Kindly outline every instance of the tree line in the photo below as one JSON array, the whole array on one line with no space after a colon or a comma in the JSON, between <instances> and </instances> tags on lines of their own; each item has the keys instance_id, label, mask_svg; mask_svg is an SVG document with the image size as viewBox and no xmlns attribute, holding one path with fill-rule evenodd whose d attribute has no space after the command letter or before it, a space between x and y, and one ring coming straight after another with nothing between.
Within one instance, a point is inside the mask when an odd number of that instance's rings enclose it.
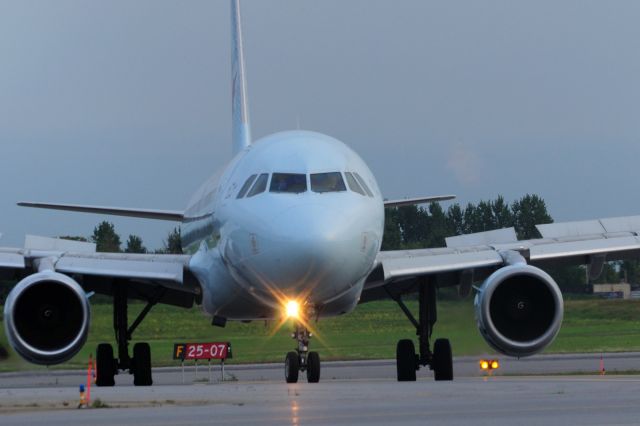
<instances>
[{"instance_id":1,"label":"tree line","mask_svg":"<svg viewBox=\"0 0 640 426\"><path fill-rule=\"evenodd\" d=\"M107 221L103 221L94 228L93 233L89 238L78 236L61 236L58 238L84 242L92 242L96 244L96 251L101 252L149 253L164 254L182 254L181 228L177 227L170 231L167 237L163 242L163 247L150 251L144 244L141 236L130 234L123 247L122 241L120 235L116 232L114 224Z\"/></svg>"},{"instance_id":2,"label":"tree line","mask_svg":"<svg viewBox=\"0 0 640 426\"><path fill-rule=\"evenodd\" d=\"M469 203L463 208L457 203L450 206L445 213L439 203L431 203L425 208L416 205L385 209L385 227L382 249L387 250L406 249L432 247L445 247L445 237L488 231L503 228L514 227L519 239L527 239L540 237L535 225L553 222L543 199L536 195L528 194L509 205L502 196L490 201L481 201L477 204Z\"/></svg>"}]
</instances>

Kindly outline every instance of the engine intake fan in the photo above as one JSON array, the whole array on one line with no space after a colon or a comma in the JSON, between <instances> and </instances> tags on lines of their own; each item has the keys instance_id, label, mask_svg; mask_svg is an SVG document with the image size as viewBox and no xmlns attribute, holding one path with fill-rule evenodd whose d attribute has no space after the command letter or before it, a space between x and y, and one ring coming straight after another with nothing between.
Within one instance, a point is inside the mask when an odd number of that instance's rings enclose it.
<instances>
[{"instance_id":1,"label":"engine intake fan","mask_svg":"<svg viewBox=\"0 0 640 426\"><path fill-rule=\"evenodd\" d=\"M553 279L545 272L538 268L522 263L518 263L501 268L488 277L475 296L475 312L480 333L493 348L504 354L517 357L530 356L543 350L554 340L560 328L563 317L563 299L559 288Z\"/></svg>"},{"instance_id":2,"label":"engine intake fan","mask_svg":"<svg viewBox=\"0 0 640 426\"><path fill-rule=\"evenodd\" d=\"M86 341L90 320L90 310L87 297L80 285L68 276L51 271L44 271L26 277L13 288L6 301L4 309L5 331L11 345L22 357L33 363L44 365L58 364L67 361L79 351Z\"/></svg>"}]
</instances>

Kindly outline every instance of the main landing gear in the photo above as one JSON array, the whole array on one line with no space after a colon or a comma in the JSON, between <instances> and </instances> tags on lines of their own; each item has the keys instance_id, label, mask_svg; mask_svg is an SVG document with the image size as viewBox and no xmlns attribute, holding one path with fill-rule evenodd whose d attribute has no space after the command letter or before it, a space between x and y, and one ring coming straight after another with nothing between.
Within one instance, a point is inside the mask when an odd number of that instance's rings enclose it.
<instances>
[{"instance_id":1,"label":"main landing gear","mask_svg":"<svg viewBox=\"0 0 640 426\"><path fill-rule=\"evenodd\" d=\"M308 383L315 383L319 382L320 376L320 358L318 353L313 351L309 352L309 341L312 335L306 327L301 322L297 320L295 324L295 329L291 337L297 341L298 345L297 350L288 352L285 359L285 378L287 383L297 383L300 371L306 371Z\"/></svg>"},{"instance_id":2,"label":"main landing gear","mask_svg":"<svg viewBox=\"0 0 640 426\"><path fill-rule=\"evenodd\" d=\"M113 287L113 311L114 327L118 352L118 358L114 358L113 347L107 343L102 343L97 346L96 386L114 386L115 382L114 377L121 370L128 370L134 377L134 386L152 386L151 359L150 347L148 343L135 343L133 350L133 357L129 356L128 348L131 337L134 331L161 296L161 292L149 300L145 307L130 327L128 325L128 312L127 287L125 283L115 283Z\"/></svg>"},{"instance_id":3,"label":"main landing gear","mask_svg":"<svg viewBox=\"0 0 640 426\"><path fill-rule=\"evenodd\" d=\"M427 366L434 371L434 377L436 381L453 381L452 354L451 346L448 339L436 339L433 346L433 351L430 350L430 340L434 325L437 321L436 300L436 285L427 281L419 282L418 298L419 304L419 317L417 321L411 312L403 302L399 295L389 294L398 304L407 317L416 328L419 344L419 355L416 352L413 340L407 339L400 340L397 345L396 355L397 367L397 381L416 381L416 371L422 366Z\"/></svg>"}]
</instances>

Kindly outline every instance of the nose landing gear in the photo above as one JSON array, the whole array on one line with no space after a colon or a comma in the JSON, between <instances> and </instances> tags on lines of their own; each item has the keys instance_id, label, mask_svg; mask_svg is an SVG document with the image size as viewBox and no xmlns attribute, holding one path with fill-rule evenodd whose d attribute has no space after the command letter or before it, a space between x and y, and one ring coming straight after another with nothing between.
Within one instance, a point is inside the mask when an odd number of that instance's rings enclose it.
<instances>
[{"instance_id":1,"label":"nose landing gear","mask_svg":"<svg viewBox=\"0 0 640 426\"><path fill-rule=\"evenodd\" d=\"M315 383L319 382L320 376L320 358L318 353L313 351L309 352L309 341L312 336L312 334L302 322L298 320L295 323L295 328L291 337L297 341L298 345L297 350L288 352L285 359L285 378L287 383L297 383L300 371L306 372L308 383Z\"/></svg>"}]
</instances>

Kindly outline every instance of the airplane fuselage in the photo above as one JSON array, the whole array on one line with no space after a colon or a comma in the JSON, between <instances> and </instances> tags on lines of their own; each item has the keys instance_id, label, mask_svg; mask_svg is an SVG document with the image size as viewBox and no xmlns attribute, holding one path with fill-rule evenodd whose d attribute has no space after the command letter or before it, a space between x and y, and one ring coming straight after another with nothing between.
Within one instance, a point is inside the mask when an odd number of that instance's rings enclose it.
<instances>
[{"instance_id":1,"label":"airplane fuselage","mask_svg":"<svg viewBox=\"0 0 640 426\"><path fill-rule=\"evenodd\" d=\"M273 134L257 141L236 155L222 171L203 184L193 197L186 210L183 226L183 244L187 252L194 254L190 265L203 287L203 308L207 314L241 320L274 318L279 315L283 305L288 299L311 305L320 316L329 316L349 312L356 306L366 278L373 268L376 256L381 246L384 224L384 206L381 194L374 177L362 159L342 142L322 134L304 131L291 131Z\"/></svg>"}]
</instances>

